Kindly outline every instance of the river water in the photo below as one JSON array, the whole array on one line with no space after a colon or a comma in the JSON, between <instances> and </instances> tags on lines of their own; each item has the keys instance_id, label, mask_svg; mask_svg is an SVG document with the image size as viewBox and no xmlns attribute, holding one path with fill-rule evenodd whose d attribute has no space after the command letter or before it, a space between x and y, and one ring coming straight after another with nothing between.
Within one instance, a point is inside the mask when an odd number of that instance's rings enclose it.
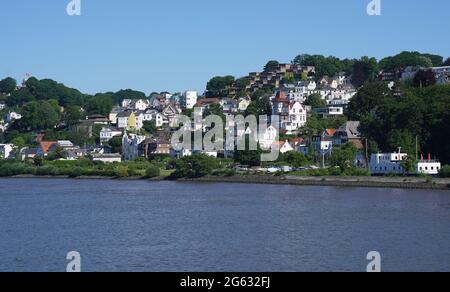
<instances>
[{"instance_id":1,"label":"river water","mask_svg":"<svg viewBox=\"0 0 450 292\"><path fill-rule=\"evenodd\" d=\"M66 254L72 250L81 253L81 271L256 271L366 271L368 251L380 252L383 271L450 271L450 191L444 191L263 185L248 184L153 182L141 181L38 179L0 179L0 271L66 271Z\"/></svg>"}]
</instances>

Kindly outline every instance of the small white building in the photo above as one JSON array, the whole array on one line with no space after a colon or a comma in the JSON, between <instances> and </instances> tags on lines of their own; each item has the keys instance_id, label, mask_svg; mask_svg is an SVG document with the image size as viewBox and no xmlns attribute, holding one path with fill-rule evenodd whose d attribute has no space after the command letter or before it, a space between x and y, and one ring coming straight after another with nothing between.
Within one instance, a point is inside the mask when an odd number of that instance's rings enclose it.
<instances>
[{"instance_id":1,"label":"small white building","mask_svg":"<svg viewBox=\"0 0 450 292\"><path fill-rule=\"evenodd\" d=\"M375 175L396 174L400 175L405 173L408 171L405 171L401 164L406 159L408 155L405 153L388 153L386 154L373 154L370 161L369 166L370 173ZM414 171L414 174L420 174L435 175L439 174L441 167L441 163L430 158L427 160L421 159L417 164Z\"/></svg>"},{"instance_id":2,"label":"small white building","mask_svg":"<svg viewBox=\"0 0 450 292\"><path fill-rule=\"evenodd\" d=\"M14 149L14 145L12 144L0 144L0 159L7 159L12 158L12 154Z\"/></svg>"},{"instance_id":3,"label":"small white building","mask_svg":"<svg viewBox=\"0 0 450 292\"><path fill-rule=\"evenodd\" d=\"M123 133L123 131L121 129L109 127L103 127L100 132L100 140L101 144L109 141L113 138L116 137L120 137Z\"/></svg>"},{"instance_id":4,"label":"small white building","mask_svg":"<svg viewBox=\"0 0 450 292\"><path fill-rule=\"evenodd\" d=\"M92 157L92 161L97 162L101 162L109 164L112 163L120 163L122 162L122 158L120 154L93 154Z\"/></svg>"},{"instance_id":5,"label":"small white building","mask_svg":"<svg viewBox=\"0 0 450 292\"><path fill-rule=\"evenodd\" d=\"M18 113L14 112L11 112L7 114L6 120L7 122L11 122L13 121L22 119L22 115Z\"/></svg>"},{"instance_id":6,"label":"small white building","mask_svg":"<svg viewBox=\"0 0 450 292\"><path fill-rule=\"evenodd\" d=\"M183 95L181 99L181 104L184 110L185 109L193 109L194 107L197 103L198 99L198 95L197 91L186 91Z\"/></svg>"}]
</instances>

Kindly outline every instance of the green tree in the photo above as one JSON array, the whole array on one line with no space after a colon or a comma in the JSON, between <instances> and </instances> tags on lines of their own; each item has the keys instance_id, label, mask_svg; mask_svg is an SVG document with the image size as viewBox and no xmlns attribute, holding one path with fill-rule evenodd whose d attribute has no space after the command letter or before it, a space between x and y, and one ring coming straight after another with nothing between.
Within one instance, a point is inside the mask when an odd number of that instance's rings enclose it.
<instances>
[{"instance_id":1,"label":"green tree","mask_svg":"<svg viewBox=\"0 0 450 292\"><path fill-rule=\"evenodd\" d=\"M316 108L322 108L326 107L327 104L320 94L316 93L309 96L307 98L305 102L305 105L311 106L313 109Z\"/></svg>"},{"instance_id":2,"label":"green tree","mask_svg":"<svg viewBox=\"0 0 450 292\"><path fill-rule=\"evenodd\" d=\"M146 170L145 174L147 178L152 178L159 177L160 175L160 168L158 166L154 165L150 165Z\"/></svg>"},{"instance_id":3,"label":"green tree","mask_svg":"<svg viewBox=\"0 0 450 292\"><path fill-rule=\"evenodd\" d=\"M121 90L113 94L113 98L115 103L120 103L124 100L126 99L137 100L142 99L146 99L146 94L140 91L136 91L131 89L127 89L125 90Z\"/></svg>"},{"instance_id":4,"label":"green tree","mask_svg":"<svg viewBox=\"0 0 450 292\"><path fill-rule=\"evenodd\" d=\"M13 92L6 100L7 105L11 107L24 104L25 103L30 102L35 100L35 98L30 92L27 88L22 88L18 90Z\"/></svg>"},{"instance_id":5,"label":"green tree","mask_svg":"<svg viewBox=\"0 0 450 292\"><path fill-rule=\"evenodd\" d=\"M14 122L13 127L19 130L24 131L40 130L51 129L56 127L60 121L60 114L59 109L52 103L48 101L34 101L24 105L21 112L23 117L19 120Z\"/></svg>"},{"instance_id":6,"label":"green tree","mask_svg":"<svg viewBox=\"0 0 450 292\"><path fill-rule=\"evenodd\" d=\"M264 71L267 72L273 71L276 70L280 63L279 62L275 60L272 60L268 62L264 67Z\"/></svg>"},{"instance_id":7,"label":"green tree","mask_svg":"<svg viewBox=\"0 0 450 292\"><path fill-rule=\"evenodd\" d=\"M16 88L17 84L16 80L10 77L8 77L0 81L0 93L10 94L14 92Z\"/></svg>"},{"instance_id":8,"label":"green tree","mask_svg":"<svg viewBox=\"0 0 450 292\"><path fill-rule=\"evenodd\" d=\"M374 82L365 84L352 99L348 107L348 115L350 119L355 120L359 120L368 115L378 106L384 102L385 98L392 96L392 93L388 86L386 82Z\"/></svg>"},{"instance_id":9,"label":"green tree","mask_svg":"<svg viewBox=\"0 0 450 292\"><path fill-rule=\"evenodd\" d=\"M258 142L256 150L250 150L250 145L253 145L254 139L255 138L251 135L246 135L240 138L241 139L245 139L245 146L246 144L245 150L237 150L236 148L235 155L235 161L243 165L250 166L260 166L261 164L261 159L262 151Z\"/></svg>"},{"instance_id":10,"label":"green tree","mask_svg":"<svg viewBox=\"0 0 450 292\"><path fill-rule=\"evenodd\" d=\"M235 82L235 77L233 76L217 76L213 78L207 83L207 94L206 92L207 97L224 97L229 96L230 92L230 90L234 84Z\"/></svg>"},{"instance_id":11,"label":"green tree","mask_svg":"<svg viewBox=\"0 0 450 292\"><path fill-rule=\"evenodd\" d=\"M359 87L363 85L366 81L374 81L378 74L379 69L377 60L375 58L363 57L354 63L353 67L352 78L352 82L355 87Z\"/></svg>"},{"instance_id":12,"label":"green tree","mask_svg":"<svg viewBox=\"0 0 450 292\"><path fill-rule=\"evenodd\" d=\"M427 87L433 85L435 85L437 81L435 73L431 70L419 70L415 75L412 84L415 87Z\"/></svg>"},{"instance_id":13,"label":"green tree","mask_svg":"<svg viewBox=\"0 0 450 292\"><path fill-rule=\"evenodd\" d=\"M356 159L357 150L353 143L348 143L339 148L333 150L332 158L331 162L333 167L339 167L341 170L343 172L349 169L353 168L355 159Z\"/></svg>"},{"instance_id":14,"label":"green tree","mask_svg":"<svg viewBox=\"0 0 450 292\"><path fill-rule=\"evenodd\" d=\"M104 144L110 148L112 153L118 153L122 154L122 137L117 137L119 136L115 137L114 137L106 143Z\"/></svg>"},{"instance_id":15,"label":"green tree","mask_svg":"<svg viewBox=\"0 0 450 292\"><path fill-rule=\"evenodd\" d=\"M83 112L80 106L69 106L67 107L66 107L63 114L63 118L62 118L65 123L70 126L73 125L77 124L79 121L83 119Z\"/></svg>"},{"instance_id":16,"label":"green tree","mask_svg":"<svg viewBox=\"0 0 450 292\"><path fill-rule=\"evenodd\" d=\"M114 105L114 96L111 94L98 94L89 98L87 101L86 107L86 111L88 115L93 115L97 114L107 116L111 111Z\"/></svg>"},{"instance_id":17,"label":"green tree","mask_svg":"<svg viewBox=\"0 0 450 292\"><path fill-rule=\"evenodd\" d=\"M156 123L153 119L152 121L144 121L143 125L143 129L149 134L155 134L157 131Z\"/></svg>"},{"instance_id":18,"label":"green tree","mask_svg":"<svg viewBox=\"0 0 450 292\"><path fill-rule=\"evenodd\" d=\"M443 66L450 66L450 57L446 59L446 60L443 64Z\"/></svg>"}]
</instances>

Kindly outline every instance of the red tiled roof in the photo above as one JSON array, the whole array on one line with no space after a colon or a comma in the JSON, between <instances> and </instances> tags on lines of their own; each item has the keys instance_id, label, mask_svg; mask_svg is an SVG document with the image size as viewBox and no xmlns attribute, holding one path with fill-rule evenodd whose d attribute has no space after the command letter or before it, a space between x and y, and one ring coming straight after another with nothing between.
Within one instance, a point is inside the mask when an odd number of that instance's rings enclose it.
<instances>
[{"instance_id":1,"label":"red tiled roof","mask_svg":"<svg viewBox=\"0 0 450 292\"><path fill-rule=\"evenodd\" d=\"M334 136L337 131L336 129L327 129L326 128L325 133L330 136Z\"/></svg>"},{"instance_id":2,"label":"red tiled roof","mask_svg":"<svg viewBox=\"0 0 450 292\"><path fill-rule=\"evenodd\" d=\"M301 144L304 140L303 138L294 138L290 140L291 143L295 145Z\"/></svg>"},{"instance_id":3,"label":"red tiled roof","mask_svg":"<svg viewBox=\"0 0 450 292\"><path fill-rule=\"evenodd\" d=\"M281 91L278 91L276 95L275 100L279 102L282 101L284 101L282 102L288 101L285 93Z\"/></svg>"},{"instance_id":4,"label":"red tiled roof","mask_svg":"<svg viewBox=\"0 0 450 292\"><path fill-rule=\"evenodd\" d=\"M48 153L51 147L55 144L57 143L53 141L42 141L40 144L40 148L42 149L43 153Z\"/></svg>"}]
</instances>

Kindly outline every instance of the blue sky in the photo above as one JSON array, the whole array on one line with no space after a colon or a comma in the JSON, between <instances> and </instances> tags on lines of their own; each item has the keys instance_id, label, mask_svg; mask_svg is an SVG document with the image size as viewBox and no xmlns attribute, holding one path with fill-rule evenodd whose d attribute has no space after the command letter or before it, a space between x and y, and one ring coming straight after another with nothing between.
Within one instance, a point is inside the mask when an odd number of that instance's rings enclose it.
<instances>
[{"instance_id":1,"label":"blue sky","mask_svg":"<svg viewBox=\"0 0 450 292\"><path fill-rule=\"evenodd\" d=\"M92 93L130 88L144 91L148 94L153 91L181 91L192 89L203 91L208 80L215 75L243 76L252 71L258 71L270 59L288 62L301 53L332 55L351 58L367 55L379 58L406 50L416 50L450 56L450 26L448 22L449 0L382 0L382 16L368 17L366 7L370 0L176 0L82 0L82 15L78 17L68 17L65 9L70 0L0 0L0 14L2 33L0 48L0 78L12 76L20 80L28 72L39 78L51 78L87 93Z\"/></svg>"}]
</instances>

